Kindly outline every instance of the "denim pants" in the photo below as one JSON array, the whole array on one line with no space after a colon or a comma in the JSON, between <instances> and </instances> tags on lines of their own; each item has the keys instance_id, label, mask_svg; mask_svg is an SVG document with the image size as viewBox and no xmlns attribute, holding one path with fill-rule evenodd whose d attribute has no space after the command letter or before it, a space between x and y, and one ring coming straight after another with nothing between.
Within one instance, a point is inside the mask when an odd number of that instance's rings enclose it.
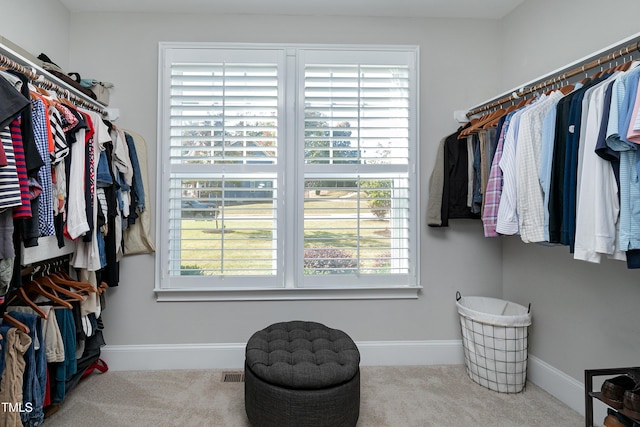
<instances>
[{"instance_id":1,"label":"denim pants","mask_svg":"<svg viewBox=\"0 0 640 427\"><path fill-rule=\"evenodd\" d=\"M4 370L5 355L6 351L6 344L0 341L0 379L2 378L2 374ZM7 335L8 330L13 326L3 324L1 325L0 326L0 334L3 338L4 339Z\"/></svg>"},{"instance_id":2,"label":"denim pants","mask_svg":"<svg viewBox=\"0 0 640 427\"><path fill-rule=\"evenodd\" d=\"M42 424L44 417L43 406L46 387L46 358L42 330L42 319L36 315L28 313L16 312L14 311L9 313L17 320L25 324L30 329L29 336L32 341L24 356L26 364L25 369L23 387L23 402L26 408L26 403L30 402L33 409L29 412L26 411L21 413L21 419L24 426L36 426Z\"/></svg>"},{"instance_id":3,"label":"denim pants","mask_svg":"<svg viewBox=\"0 0 640 427\"><path fill-rule=\"evenodd\" d=\"M68 379L77 372L76 349L76 329L74 320L72 310L68 309L58 309L55 313L60 331L63 339L65 356L65 361L60 363L53 364L50 377L51 389L51 397L52 403L60 403L64 401L66 393L65 384Z\"/></svg>"}]
</instances>

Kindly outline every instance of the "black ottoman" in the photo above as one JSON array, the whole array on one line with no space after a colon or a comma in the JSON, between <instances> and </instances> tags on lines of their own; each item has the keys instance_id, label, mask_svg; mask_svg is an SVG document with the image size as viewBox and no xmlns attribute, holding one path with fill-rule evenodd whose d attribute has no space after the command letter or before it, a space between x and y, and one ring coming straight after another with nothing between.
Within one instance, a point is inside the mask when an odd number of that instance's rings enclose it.
<instances>
[{"instance_id":1,"label":"black ottoman","mask_svg":"<svg viewBox=\"0 0 640 427\"><path fill-rule=\"evenodd\" d=\"M359 416L360 388L360 375L359 370L360 354L353 340L343 331L332 329L320 323L301 321L293 321L274 324L252 335L246 346L245 373L245 407L248 418L253 427L304 427L319 426L328 427L355 426Z\"/></svg>"}]
</instances>

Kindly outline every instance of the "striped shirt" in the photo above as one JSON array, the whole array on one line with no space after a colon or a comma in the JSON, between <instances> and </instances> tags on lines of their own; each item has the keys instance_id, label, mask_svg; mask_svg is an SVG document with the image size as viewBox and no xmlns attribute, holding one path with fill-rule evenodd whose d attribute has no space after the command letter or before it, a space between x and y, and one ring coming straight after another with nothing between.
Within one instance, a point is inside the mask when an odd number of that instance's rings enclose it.
<instances>
[{"instance_id":1,"label":"striped shirt","mask_svg":"<svg viewBox=\"0 0 640 427\"><path fill-rule=\"evenodd\" d=\"M11 137L14 150L17 171L18 175L21 198L21 205L14 208L13 215L14 218L32 218L31 203L31 198L29 190L29 183L27 173L26 162L22 138L20 119L16 118L11 124L10 128L11 132Z\"/></svg>"},{"instance_id":2,"label":"striped shirt","mask_svg":"<svg viewBox=\"0 0 640 427\"><path fill-rule=\"evenodd\" d=\"M520 118L529 105L516 112L513 116L504 139L502 155L499 164L502 171L503 183L499 206L496 226L496 230L499 234L510 235L514 235L519 233L519 225L517 207L516 166L515 162L516 158L517 142L517 137L519 129Z\"/></svg>"},{"instance_id":3,"label":"striped shirt","mask_svg":"<svg viewBox=\"0 0 640 427\"><path fill-rule=\"evenodd\" d=\"M7 165L0 168L0 209L13 208L11 207L21 206L21 197L19 181L16 166L14 151L9 128L8 126L0 130L0 137L7 161Z\"/></svg>"}]
</instances>

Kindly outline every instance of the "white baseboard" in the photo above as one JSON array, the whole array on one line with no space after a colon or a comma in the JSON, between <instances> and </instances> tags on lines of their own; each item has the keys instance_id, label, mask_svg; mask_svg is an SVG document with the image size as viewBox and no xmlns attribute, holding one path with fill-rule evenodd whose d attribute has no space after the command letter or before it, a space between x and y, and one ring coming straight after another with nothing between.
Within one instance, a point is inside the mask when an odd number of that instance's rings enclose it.
<instances>
[{"instance_id":1,"label":"white baseboard","mask_svg":"<svg viewBox=\"0 0 640 427\"><path fill-rule=\"evenodd\" d=\"M243 369L245 343L226 343L220 344L121 345L109 345L102 348L101 356L106 362L111 370L119 371L138 370L216 369ZM432 365L455 365L464 364L464 360L461 340L444 340L440 341L376 341L356 343L361 353L361 366ZM580 414L584 415L584 384L534 356L528 355L528 380L540 387ZM595 405L594 419L604 419L600 409Z\"/></svg>"},{"instance_id":2,"label":"white baseboard","mask_svg":"<svg viewBox=\"0 0 640 427\"><path fill-rule=\"evenodd\" d=\"M464 364L464 359L461 340L447 340L445 341L400 341L362 342L356 343L360 351L362 366L425 365L449 365Z\"/></svg>"},{"instance_id":3,"label":"white baseboard","mask_svg":"<svg viewBox=\"0 0 640 427\"><path fill-rule=\"evenodd\" d=\"M110 369L119 371L136 370L195 369L239 369L243 367L244 359L245 343L229 343L227 344L187 344L165 345L108 345L102 348L101 356L107 363ZM461 340L450 340L448 341L397 341L363 342L356 343L361 352L361 366L410 365L464 364Z\"/></svg>"},{"instance_id":4,"label":"white baseboard","mask_svg":"<svg viewBox=\"0 0 640 427\"><path fill-rule=\"evenodd\" d=\"M529 354L528 358L527 373L527 379L539 387L543 389L568 406L579 413L584 416L585 412L584 383L579 381L550 365L538 358ZM606 416L606 412L601 416L594 410L594 420L601 420Z\"/></svg>"}]
</instances>

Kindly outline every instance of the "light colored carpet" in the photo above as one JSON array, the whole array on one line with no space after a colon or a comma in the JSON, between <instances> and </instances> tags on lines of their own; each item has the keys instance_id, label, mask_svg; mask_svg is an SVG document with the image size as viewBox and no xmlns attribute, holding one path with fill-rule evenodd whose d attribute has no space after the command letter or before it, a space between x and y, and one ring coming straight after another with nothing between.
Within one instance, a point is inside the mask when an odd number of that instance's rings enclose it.
<instances>
[{"instance_id":1,"label":"light colored carpet","mask_svg":"<svg viewBox=\"0 0 640 427\"><path fill-rule=\"evenodd\" d=\"M461 427L489 426L498 427L584 426L585 418L530 382L521 394L503 394L488 390L470 380L463 366L438 366L361 367L361 398L359 427ZM44 425L50 427L186 426L249 427L244 408L244 383L222 383L222 370L184 370L179 371L136 371L93 374L78 384L68 395L60 410L46 419Z\"/></svg>"}]
</instances>

